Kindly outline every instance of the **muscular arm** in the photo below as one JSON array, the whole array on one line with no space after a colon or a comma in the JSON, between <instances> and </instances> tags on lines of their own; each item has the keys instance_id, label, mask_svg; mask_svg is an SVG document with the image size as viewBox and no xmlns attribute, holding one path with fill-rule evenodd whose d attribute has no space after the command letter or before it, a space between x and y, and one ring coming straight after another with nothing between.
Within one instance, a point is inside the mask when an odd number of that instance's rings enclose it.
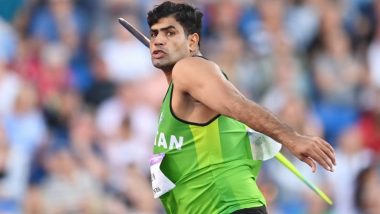
<instances>
[{"instance_id":1,"label":"muscular arm","mask_svg":"<svg viewBox=\"0 0 380 214\"><path fill-rule=\"evenodd\" d=\"M281 143L291 151L297 157L312 167L314 172L316 168L314 160L326 169L331 171L335 161L334 152L331 146L323 140L317 137L312 137L301 135L296 132L287 125L279 120L274 114L252 101L243 96L223 75L217 65L207 60L195 56L190 58L186 58L178 62L174 68L172 73L173 81L177 89L183 92L189 93L192 97L216 112L233 118L247 125L253 129L269 136Z\"/></svg>"}]
</instances>

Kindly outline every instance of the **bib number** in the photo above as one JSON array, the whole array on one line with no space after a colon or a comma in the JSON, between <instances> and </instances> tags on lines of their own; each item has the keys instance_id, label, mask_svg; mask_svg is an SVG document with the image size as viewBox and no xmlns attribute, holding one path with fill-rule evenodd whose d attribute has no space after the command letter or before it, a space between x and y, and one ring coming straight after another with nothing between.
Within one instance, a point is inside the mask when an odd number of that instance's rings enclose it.
<instances>
[{"instance_id":1,"label":"bib number","mask_svg":"<svg viewBox=\"0 0 380 214\"><path fill-rule=\"evenodd\" d=\"M164 152L159 154L156 154L151 157L150 162L150 166L151 176L152 186L154 197L155 198L157 198L168 192L173 189L174 189L175 185L175 184L168 179L163 173L160 169L160 167L161 163L165 156Z\"/></svg>"},{"instance_id":2,"label":"bib number","mask_svg":"<svg viewBox=\"0 0 380 214\"><path fill-rule=\"evenodd\" d=\"M255 160L264 160L262 161L268 160L274 157L281 149L282 145L276 141L269 137L259 132L257 132L249 128L247 128L248 135L251 143L251 147L254 161Z\"/></svg>"}]
</instances>

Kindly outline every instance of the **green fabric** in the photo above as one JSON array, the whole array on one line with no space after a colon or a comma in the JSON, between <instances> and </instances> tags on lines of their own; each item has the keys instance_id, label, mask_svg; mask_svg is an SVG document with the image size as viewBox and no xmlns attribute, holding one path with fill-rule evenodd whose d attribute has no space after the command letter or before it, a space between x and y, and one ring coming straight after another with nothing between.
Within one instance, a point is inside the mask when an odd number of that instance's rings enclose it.
<instances>
[{"instance_id":1,"label":"green fabric","mask_svg":"<svg viewBox=\"0 0 380 214\"><path fill-rule=\"evenodd\" d=\"M163 204L168 214L198 214L202 213L213 214L227 214L240 209L265 205L265 200L258 188L255 181L261 166L262 161L253 161L251 151L250 144L245 125L231 118L221 115L208 124L193 124L180 120L173 115L170 106L173 87L171 83L161 108L158 130L154 145L154 154L167 153L161 165L162 172L176 185L174 189L160 197Z\"/></svg>"}]
</instances>

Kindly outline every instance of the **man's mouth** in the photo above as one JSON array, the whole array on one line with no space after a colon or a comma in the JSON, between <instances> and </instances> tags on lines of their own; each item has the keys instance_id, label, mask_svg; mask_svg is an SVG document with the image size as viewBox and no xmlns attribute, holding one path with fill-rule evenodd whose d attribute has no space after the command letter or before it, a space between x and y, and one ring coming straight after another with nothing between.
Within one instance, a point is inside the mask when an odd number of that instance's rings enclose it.
<instances>
[{"instance_id":1,"label":"man's mouth","mask_svg":"<svg viewBox=\"0 0 380 214\"><path fill-rule=\"evenodd\" d=\"M160 50L156 50L152 52L152 57L156 59L162 58L166 53L164 51Z\"/></svg>"}]
</instances>

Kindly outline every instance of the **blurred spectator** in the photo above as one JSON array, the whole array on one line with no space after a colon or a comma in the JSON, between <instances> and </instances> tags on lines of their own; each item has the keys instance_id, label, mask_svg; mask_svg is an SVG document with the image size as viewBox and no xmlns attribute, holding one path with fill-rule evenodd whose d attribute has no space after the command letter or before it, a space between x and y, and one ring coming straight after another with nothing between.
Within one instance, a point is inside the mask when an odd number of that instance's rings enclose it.
<instances>
[{"instance_id":1,"label":"blurred spectator","mask_svg":"<svg viewBox=\"0 0 380 214\"><path fill-rule=\"evenodd\" d=\"M12 111L14 107L14 103L20 87L20 80L18 76L14 73L10 66L15 57L17 45L17 34L15 33L13 28L9 25L0 17L0 93L0 118Z\"/></svg>"},{"instance_id":2,"label":"blurred spectator","mask_svg":"<svg viewBox=\"0 0 380 214\"><path fill-rule=\"evenodd\" d=\"M132 130L130 118L126 115L122 122L118 135L118 139L107 141L105 147L105 151L108 165L111 184L115 189L119 189L128 178L123 176L125 175L125 171L128 167L133 166L143 174L145 175L149 175L149 169L147 164L149 161L149 156L150 152L141 144L142 141L138 137Z\"/></svg>"},{"instance_id":3,"label":"blurred spectator","mask_svg":"<svg viewBox=\"0 0 380 214\"><path fill-rule=\"evenodd\" d=\"M365 59L365 57L368 45L374 35L376 28L372 27L376 24L375 9L375 5L377 1L369 0L348 0L346 1L341 1L343 5L343 11L344 25L349 37L350 37L353 48L353 52L359 57Z\"/></svg>"},{"instance_id":4,"label":"blurred spectator","mask_svg":"<svg viewBox=\"0 0 380 214\"><path fill-rule=\"evenodd\" d=\"M97 181L85 170L80 166L77 165L73 156L68 150L62 149L58 149L57 151L53 151L47 155L45 162L49 175L44 183L42 183L40 196L41 195L42 206L38 213L103 213L104 204L102 203L104 195L102 194L101 184Z\"/></svg>"},{"instance_id":5,"label":"blurred spectator","mask_svg":"<svg viewBox=\"0 0 380 214\"><path fill-rule=\"evenodd\" d=\"M94 33L93 31L94 36L98 38L102 41L106 40L106 39L111 37L114 33L114 24L118 23L118 18L122 17L128 20L131 16L136 18L135 19L133 24L139 29L139 28L145 20L146 13L142 12L143 9L141 7L143 1L127 0L110 0L106 1L99 1L98 5L99 9L96 14L95 20Z\"/></svg>"},{"instance_id":6,"label":"blurred spectator","mask_svg":"<svg viewBox=\"0 0 380 214\"><path fill-rule=\"evenodd\" d=\"M158 202L157 200L154 200L151 194L151 185L147 179L147 177L142 174L136 167L130 166L125 172L125 177L128 177L128 180L126 181L122 190L128 197L132 205L137 213L146 214L150 214L157 213L159 209Z\"/></svg>"},{"instance_id":7,"label":"blurred spectator","mask_svg":"<svg viewBox=\"0 0 380 214\"><path fill-rule=\"evenodd\" d=\"M140 84L137 82L125 82L117 88L117 91L115 95L100 105L96 114L96 123L101 135L107 139L113 139L117 136L125 116L129 116L131 121L131 126L132 130L141 136L144 141L141 145L146 145L148 141L150 146L155 134L155 130L157 118L157 111L147 104L141 99L145 97L139 93L143 92L144 84Z\"/></svg>"},{"instance_id":8,"label":"blurred spectator","mask_svg":"<svg viewBox=\"0 0 380 214\"><path fill-rule=\"evenodd\" d=\"M3 128L1 123L0 130L0 180L2 180L5 176L7 173L8 156L9 152L9 142L8 142ZM3 193L3 191L1 187L0 194L1 196Z\"/></svg>"},{"instance_id":9,"label":"blurred spectator","mask_svg":"<svg viewBox=\"0 0 380 214\"><path fill-rule=\"evenodd\" d=\"M18 147L32 154L41 143L42 143L46 136L46 127L42 116L41 111L38 107L37 95L36 91L33 86L28 84L24 82L22 87L19 92L16 99L15 104L14 111L13 111L5 116L4 121L6 132L8 134L11 145L12 146Z\"/></svg>"},{"instance_id":10,"label":"blurred spectator","mask_svg":"<svg viewBox=\"0 0 380 214\"><path fill-rule=\"evenodd\" d=\"M6 64L11 62L15 55L17 44L18 37L16 33L12 27L1 18L1 15L0 17L0 61L6 62Z\"/></svg>"},{"instance_id":11,"label":"blurred spectator","mask_svg":"<svg viewBox=\"0 0 380 214\"><path fill-rule=\"evenodd\" d=\"M15 103L14 111L4 117L4 123L5 131L9 140L9 172L6 182L7 193L12 198L21 204L25 194L30 173L31 161L36 150L46 139L46 127L41 112L37 105L37 94L34 88L30 85L23 83L24 85L20 90Z\"/></svg>"},{"instance_id":12,"label":"blurred spectator","mask_svg":"<svg viewBox=\"0 0 380 214\"><path fill-rule=\"evenodd\" d=\"M104 41L99 47L100 55L104 61L109 72L110 78L113 82L135 81L152 74L153 70L150 59L149 50L145 47L135 38L117 22L112 22L112 36ZM135 16L129 15L125 17L128 21L139 29L141 28L137 21Z\"/></svg>"},{"instance_id":13,"label":"blurred spectator","mask_svg":"<svg viewBox=\"0 0 380 214\"><path fill-rule=\"evenodd\" d=\"M378 197L378 194L380 190L380 173L375 165L363 169L359 172L356 178L355 189L355 204L359 212L363 214L375 214L380 213L380 201Z\"/></svg>"},{"instance_id":14,"label":"blurred spectator","mask_svg":"<svg viewBox=\"0 0 380 214\"><path fill-rule=\"evenodd\" d=\"M317 56L315 63L315 74L317 90L318 90L320 98L323 102L331 102L340 103L344 105L348 105L355 106L358 93L357 90L361 85L363 80L363 69L356 59L350 56L348 39L342 32L333 33L326 32L326 49Z\"/></svg>"},{"instance_id":15,"label":"blurred spectator","mask_svg":"<svg viewBox=\"0 0 380 214\"><path fill-rule=\"evenodd\" d=\"M13 72L8 69L5 62L0 59L0 113L0 118L8 114L13 111L15 102L21 86L21 82L19 76Z\"/></svg>"},{"instance_id":16,"label":"blurred spectator","mask_svg":"<svg viewBox=\"0 0 380 214\"><path fill-rule=\"evenodd\" d=\"M17 59L14 65L16 71L20 74L22 78L32 83L37 89L39 101L44 105L49 106L54 106L61 95L62 92L73 87L72 80L68 65L69 55L65 45L58 43L50 43L40 47L36 47L32 40L24 40L19 49Z\"/></svg>"},{"instance_id":17,"label":"blurred spectator","mask_svg":"<svg viewBox=\"0 0 380 214\"><path fill-rule=\"evenodd\" d=\"M15 213L20 212L20 201L17 201L10 192L8 192L9 188L7 188L7 186L10 174L9 172L11 171L10 167L11 165L10 160L10 146L4 129L3 124L0 123L0 213Z\"/></svg>"},{"instance_id":18,"label":"blurred spectator","mask_svg":"<svg viewBox=\"0 0 380 214\"><path fill-rule=\"evenodd\" d=\"M286 8L286 2L277 0L259 0L253 9L254 16L250 19L246 20L246 23L243 23L243 31L247 37L249 43L257 54L261 56L270 54L275 52L276 47L273 46L276 45L276 42L283 42L288 43L289 41L288 33L285 28L284 24Z\"/></svg>"},{"instance_id":19,"label":"blurred spectator","mask_svg":"<svg viewBox=\"0 0 380 214\"><path fill-rule=\"evenodd\" d=\"M58 99L58 97L62 91L67 90L70 86L70 75L68 65L68 55L67 51L63 45L59 44L51 44L44 46L42 50L41 62L41 69L39 74L37 74L36 86L37 86L43 104L47 106L54 105L54 101Z\"/></svg>"},{"instance_id":20,"label":"blurred spectator","mask_svg":"<svg viewBox=\"0 0 380 214\"><path fill-rule=\"evenodd\" d=\"M320 13L318 9L318 4L313 0L293 0L288 3L287 8L285 23L285 27L289 35L290 39L294 46L296 50L300 52L304 52L310 48L310 45L317 35L320 22L319 24Z\"/></svg>"},{"instance_id":21,"label":"blurred spectator","mask_svg":"<svg viewBox=\"0 0 380 214\"><path fill-rule=\"evenodd\" d=\"M43 5L41 8L37 9L35 17L33 17L30 28L32 37L43 42L54 42L58 43L61 42L67 46L70 51L75 51L78 46L80 39L84 37L87 29L85 20L76 7L72 0L47 0L47 5Z\"/></svg>"},{"instance_id":22,"label":"blurred spectator","mask_svg":"<svg viewBox=\"0 0 380 214\"><path fill-rule=\"evenodd\" d=\"M365 112L362 114L358 123L361 133L363 141L363 145L367 148L374 152L380 161L380 104L380 89L378 88L377 88L370 92L372 92L370 97L368 98L372 101L369 102L369 106L370 106L369 110Z\"/></svg>"},{"instance_id":23,"label":"blurred spectator","mask_svg":"<svg viewBox=\"0 0 380 214\"><path fill-rule=\"evenodd\" d=\"M101 142L99 142L99 137L97 133L94 115L90 112L81 110L77 112L69 118L69 137L70 147L72 151L73 155L76 159L77 164L78 164L89 172L93 178L100 182L105 182L107 179L107 175L105 163L105 151L101 147Z\"/></svg>"},{"instance_id":24,"label":"blurred spectator","mask_svg":"<svg viewBox=\"0 0 380 214\"><path fill-rule=\"evenodd\" d=\"M122 118L126 115L131 111L130 105L133 105L136 101L137 92L133 83L124 83L123 85L119 85L114 96L110 98L101 104L97 110L96 117L96 124L99 131L102 136L103 137L111 139L115 138L117 134L117 130L121 127L122 122Z\"/></svg>"},{"instance_id":25,"label":"blurred spectator","mask_svg":"<svg viewBox=\"0 0 380 214\"><path fill-rule=\"evenodd\" d=\"M114 95L116 90L116 82L112 81L109 75L109 73L104 61L99 57L94 57L92 61L91 67L92 67L94 78L94 80L89 87L84 93L84 99L89 106L93 108L97 108L101 103Z\"/></svg>"},{"instance_id":26,"label":"blurred spectator","mask_svg":"<svg viewBox=\"0 0 380 214\"><path fill-rule=\"evenodd\" d=\"M241 82L246 88L250 88L250 93L252 98L258 101L263 101L266 106L275 111L277 103L272 100L276 100L278 96L283 96L282 92L306 96L309 92L306 77L302 63L297 55L296 50L290 32L287 28L286 21L286 1L271 0L269 1L257 1L257 5L253 9L250 16L246 17L243 16L244 20L242 24L242 29L254 54L252 65L248 67L253 67L251 75L247 72L240 74Z\"/></svg>"},{"instance_id":27,"label":"blurred spectator","mask_svg":"<svg viewBox=\"0 0 380 214\"><path fill-rule=\"evenodd\" d=\"M69 125L70 121L77 116L78 112L84 108L80 94L75 90L71 89L72 90L63 91L59 92L53 101L49 103L45 103L43 107L42 107L45 119L49 127L50 134L51 136L51 140L56 144L63 144L67 145L69 137Z\"/></svg>"},{"instance_id":28,"label":"blurred spectator","mask_svg":"<svg viewBox=\"0 0 380 214\"><path fill-rule=\"evenodd\" d=\"M91 74L89 70L87 54L85 54L86 48L86 40L89 29L88 20L81 11L81 9L75 4L73 0L47 0L47 5L42 5L41 7L37 7L36 11L31 18L30 27L30 35L35 41L37 43L43 46L49 43L61 43L68 51L68 58L70 63L71 73L73 77L75 87L80 90L87 88L91 80Z\"/></svg>"},{"instance_id":29,"label":"blurred spectator","mask_svg":"<svg viewBox=\"0 0 380 214\"><path fill-rule=\"evenodd\" d=\"M375 87L379 88L380 86L380 61L378 60L380 57L380 9L380 5L379 1L375 1L375 12L377 20L377 24L375 28L376 32L374 37L368 48L368 63L370 75L371 82L374 86Z\"/></svg>"},{"instance_id":30,"label":"blurred spectator","mask_svg":"<svg viewBox=\"0 0 380 214\"><path fill-rule=\"evenodd\" d=\"M242 5L235 1L221 1L217 3L214 2L206 4L205 18L204 24L205 26L204 31L204 36L201 41L201 48L206 57L216 62L221 69L227 76L230 81L243 91L243 93L250 97L254 97L253 93L257 92L253 89L256 84L252 78L246 78L247 76L254 75L255 70L255 66L245 66L252 61L251 60L252 54L250 54L245 46L245 43L238 30L239 22L242 15Z\"/></svg>"},{"instance_id":31,"label":"blurred spectator","mask_svg":"<svg viewBox=\"0 0 380 214\"><path fill-rule=\"evenodd\" d=\"M149 178L149 170L148 165L150 153L142 143L143 142L136 133L133 132L130 119L127 115L123 120L118 134L118 138L113 140L106 142L104 150L105 150L106 156L109 179L109 183L114 192L121 197L121 199L128 201L131 207L144 212L142 213L153 213L156 208L157 210L157 204L152 200L150 186L148 178Z\"/></svg>"},{"instance_id":32,"label":"blurred spectator","mask_svg":"<svg viewBox=\"0 0 380 214\"><path fill-rule=\"evenodd\" d=\"M340 5L336 2L329 2L324 5L321 23L321 37L323 44L320 50L315 56L313 64L314 69L313 71L316 94L316 110L322 120L326 129L325 138L336 147L337 137L343 129L356 122L358 117L359 93L363 86L364 80L364 69L362 65L351 51L351 47L348 39L342 27L342 11Z\"/></svg>"},{"instance_id":33,"label":"blurred spectator","mask_svg":"<svg viewBox=\"0 0 380 214\"><path fill-rule=\"evenodd\" d=\"M278 100L279 106L278 112L279 117L292 127L298 132L318 136L324 136L324 128L319 119L313 110L308 102L302 97L296 95L288 94Z\"/></svg>"},{"instance_id":34,"label":"blurred spectator","mask_svg":"<svg viewBox=\"0 0 380 214\"><path fill-rule=\"evenodd\" d=\"M336 150L336 159L337 163L344 163L337 166L334 173L329 173L327 177L330 189L335 205L333 209L335 213L355 214L354 198L355 196L354 188L355 183L355 179L360 171L365 168L368 167L373 159L373 153L363 147L363 143L360 132L360 131L356 125L344 129L339 136L338 148Z\"/></svg>"}]
</instances>

